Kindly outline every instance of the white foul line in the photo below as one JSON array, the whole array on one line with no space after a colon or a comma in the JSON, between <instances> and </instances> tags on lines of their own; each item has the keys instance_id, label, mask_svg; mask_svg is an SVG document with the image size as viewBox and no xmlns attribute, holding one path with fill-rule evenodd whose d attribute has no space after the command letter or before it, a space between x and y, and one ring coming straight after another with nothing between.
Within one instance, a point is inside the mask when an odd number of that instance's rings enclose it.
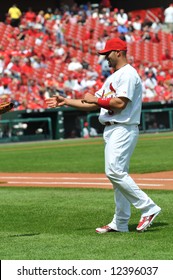
<instances>
[{"instance_id":1,"label":"white foul line","mask_svg":"<svg viewBox=\"0 0 173 280\"><path fill-rule=\"evenodd\" d=\"M98 181L102 180L103 182L103 180L107 181L108 179L106 177L100 178L96 177L92 178L84 177L53 177L55 176L51 177L47 177L41 176L43 177L34 177L35 180L36 179L43 179L50 180L54 179L65 180L77 180L81 179L86 180L100 180ZM173 181L173 178L135 178L135 180L150 181ZM29 179L34 178L30 176L0 176L0 178L5 179Z\"/></svg>"},{"instance_id":2,"label":"white foul line","mask_svg":"<svg viewBox=\"0 0 173 280\"><path fill-rule=\"evenodd\" d=\"M97 183L93 182L89 183L85 182L37 182L33 181L29 182L24 182L24 183L20 181L8 181L8 184L21 184L26 185L24 184L43 185L105 185L110 186L113 184L109 183ZM162 184L139 184L137 185L144 186L156 186L160 187L165 185Z\"/></svg>"}]
</instances>

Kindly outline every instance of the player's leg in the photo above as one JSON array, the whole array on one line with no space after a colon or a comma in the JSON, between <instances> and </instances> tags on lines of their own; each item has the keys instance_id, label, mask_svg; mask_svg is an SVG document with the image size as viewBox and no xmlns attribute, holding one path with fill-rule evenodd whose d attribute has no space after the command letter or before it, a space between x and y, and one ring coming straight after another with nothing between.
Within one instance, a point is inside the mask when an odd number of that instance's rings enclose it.
<instances>
[{"instance_id":1,"label":"player's leg","mask_svg":"<svg viewBox=\"0 0 173 280\"><path fill-rule=\"evenodd\" d=\"M130 159L136 145L138 137L138 128L135 126L117 126L112 126L112 129L105 131L106 146L105 147L105 171L107 176L112 183L115 189L118 188L124 197L125 196L128 201L133 204L135 208L140 209L143 217L152 215L160 211L160 207L155 204L148 196L147 194L140 189L134 181L129 175L128 172ZM125 216L125 209L124 214ZM117 211L116 214L117 217Z\"/></svg>"},{"instance_id":2,"label":"player's leg","mask_svg":"<svg viewBox=\"0 0 173 280\"><path fill-rule=\"evenodd\" d=\"M114 189L115 210L115 213L111 222L107 225L96 229L96 232L100 233L104 233L112 230L123 232L128 232L128 224L130 217L131 212L130 209L130 203L126 198L116 186L116 184L112 181L111 181L113 185ZM109 168L109 162L113 162L116 157L115 154L116 148L115 151L113 151L115 147L114 147L109 144L111 143L110 139L113 131L111 127L109 129L105 130L104 134L105 146L105 170L107 175ZM123 167L126 168L128 167Z\"/></svg>"},{"instance_id":3,"label":"player's leg","mask_svg":"<svg viewBox=\"0 0 173 280\"><path fill-rule=\"evenodd\" d=\"M115 230L123 232L127 232L128 230L128 223L130 218L131 212L130 207L130 203L120 191L118 188L115 188L114 191L115 209L115 213L112 221L107 225L111 228Z\"/></svg>"}]
</instances>

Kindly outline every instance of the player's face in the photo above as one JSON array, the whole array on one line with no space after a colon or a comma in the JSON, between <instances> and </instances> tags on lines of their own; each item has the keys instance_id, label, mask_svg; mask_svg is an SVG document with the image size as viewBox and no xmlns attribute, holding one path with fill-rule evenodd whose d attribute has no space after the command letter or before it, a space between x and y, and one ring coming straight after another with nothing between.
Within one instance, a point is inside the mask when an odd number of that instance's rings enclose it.
<instances>
[{"instance_id":1,"label":"player's face","mask_svg":"<svg viewBox=\"0 0 173 280\"><path fill-rule=\"evenodd\" d=\"M115 68L115 67L117 64L118 55L119 51L112 51L108 53L107 53L105 57L107 59L109 66L110 67Z\"/></svg>"}]
</instances>

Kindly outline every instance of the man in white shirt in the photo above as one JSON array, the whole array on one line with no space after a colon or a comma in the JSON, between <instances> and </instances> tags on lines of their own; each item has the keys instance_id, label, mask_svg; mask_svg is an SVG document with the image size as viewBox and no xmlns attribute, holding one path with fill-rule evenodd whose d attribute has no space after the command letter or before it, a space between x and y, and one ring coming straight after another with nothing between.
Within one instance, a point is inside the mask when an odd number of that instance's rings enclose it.
<instances>
[{"instance_id":1,"label":"man in white shirt","mask_svg":"<svg viewBox=\"0 0 173 280\"><path fill-rule=\"evenodd\" d=\"M68 70L71 71L77 71L82 69L83 68L81 63L76 59L78 58L72 58L71 62L68 64Z\"/></svg>"},{"instance_id":2,"label":"man in white shirt","mask_svg":"<svg viewBox=\"0 0 173 280\"><path fill-rule=\"evenodd\" d=\"M136 145L138 139L139 131L138 127L140 120L142 101L142 85L141 80L136 70L128 63L126 55L127 51L127 47L126 42L118 38L107 40L105 47L99 54L104 55L110 65L108 66L113 68L113 73L106 80L101 88L94 95L87 93L83 99L79 100L74 100L56 96L47 100L47 105L52 108L66 105L83 110L90 111L100 108L99 122L105 126L103 136L105 143L105 171L106 175L113 185L115 202L115 213L111 222L103 227L96 228L96 233L119 232L128 232L128 225L131 214L131 204L141 212L141 218L137 227L137 231L141 232L147 229L151 224L154 219L159 213L161 208L155 204L151 198L149 198L147 194L141 190L129 175L129 165L130 159Z\"/></svg>"},{"instance_id":3,"label":"man in white shirt","mask_svg":"<svg viewBox=\"0 0 173 280\"><path fill-rule=\"evenodd\" d=\"M173 4L170 4L169 7L167 7L164 11L164 16L165 18L164 17L164 22L167 26L170 31L173 31Z\"/></svg>"}]
</instances>

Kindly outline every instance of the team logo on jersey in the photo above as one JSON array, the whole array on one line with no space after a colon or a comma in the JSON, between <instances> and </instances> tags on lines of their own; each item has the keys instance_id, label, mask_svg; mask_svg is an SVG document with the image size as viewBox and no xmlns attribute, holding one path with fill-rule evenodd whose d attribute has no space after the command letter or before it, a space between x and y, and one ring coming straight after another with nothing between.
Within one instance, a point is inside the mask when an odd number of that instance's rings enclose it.
<instances>
[{"instance_id":1,"label":"team logo on jersey","mask_svg":"<svg viewBox=\"0 0 173 280\"><path fill-rule=\"evenodd\" d=\"M116 88L115 90L113 86L112 85L112 84L111 82L109 87L111 92L115 92L116 94Z\"/></svg>"},{"instance_id":2,"label":"team logo on jersey","mask_svg":"<svg viewBox=\"0 0 173 280\"><path fill-rule=\"evenodd\" d=\"M116 96L115 92L116 94L116 89L114 89L114 86L113 88L112 83L110 83L109 87L110 91L106 93L105 94L105 90L103 90L102 97L103 98L112 97L112 98Z\"/></svg>"},{"instance_id":3,"label":"team logo on jersey","mask_svg":"<svg viewBox=\"0 0 173 280\"><path fill-rule=\"evenodd\" d=\"M102 93L102 98L113 97L111 98L115 97L115 95L116 91L112 85L112 83L110 83L109 87L110 91L107 93L106 94L104 89ZM114 111L112 110L108 110L108 114L111 115L115 114L114 113Z\"/></svg>"}]
</instances>

